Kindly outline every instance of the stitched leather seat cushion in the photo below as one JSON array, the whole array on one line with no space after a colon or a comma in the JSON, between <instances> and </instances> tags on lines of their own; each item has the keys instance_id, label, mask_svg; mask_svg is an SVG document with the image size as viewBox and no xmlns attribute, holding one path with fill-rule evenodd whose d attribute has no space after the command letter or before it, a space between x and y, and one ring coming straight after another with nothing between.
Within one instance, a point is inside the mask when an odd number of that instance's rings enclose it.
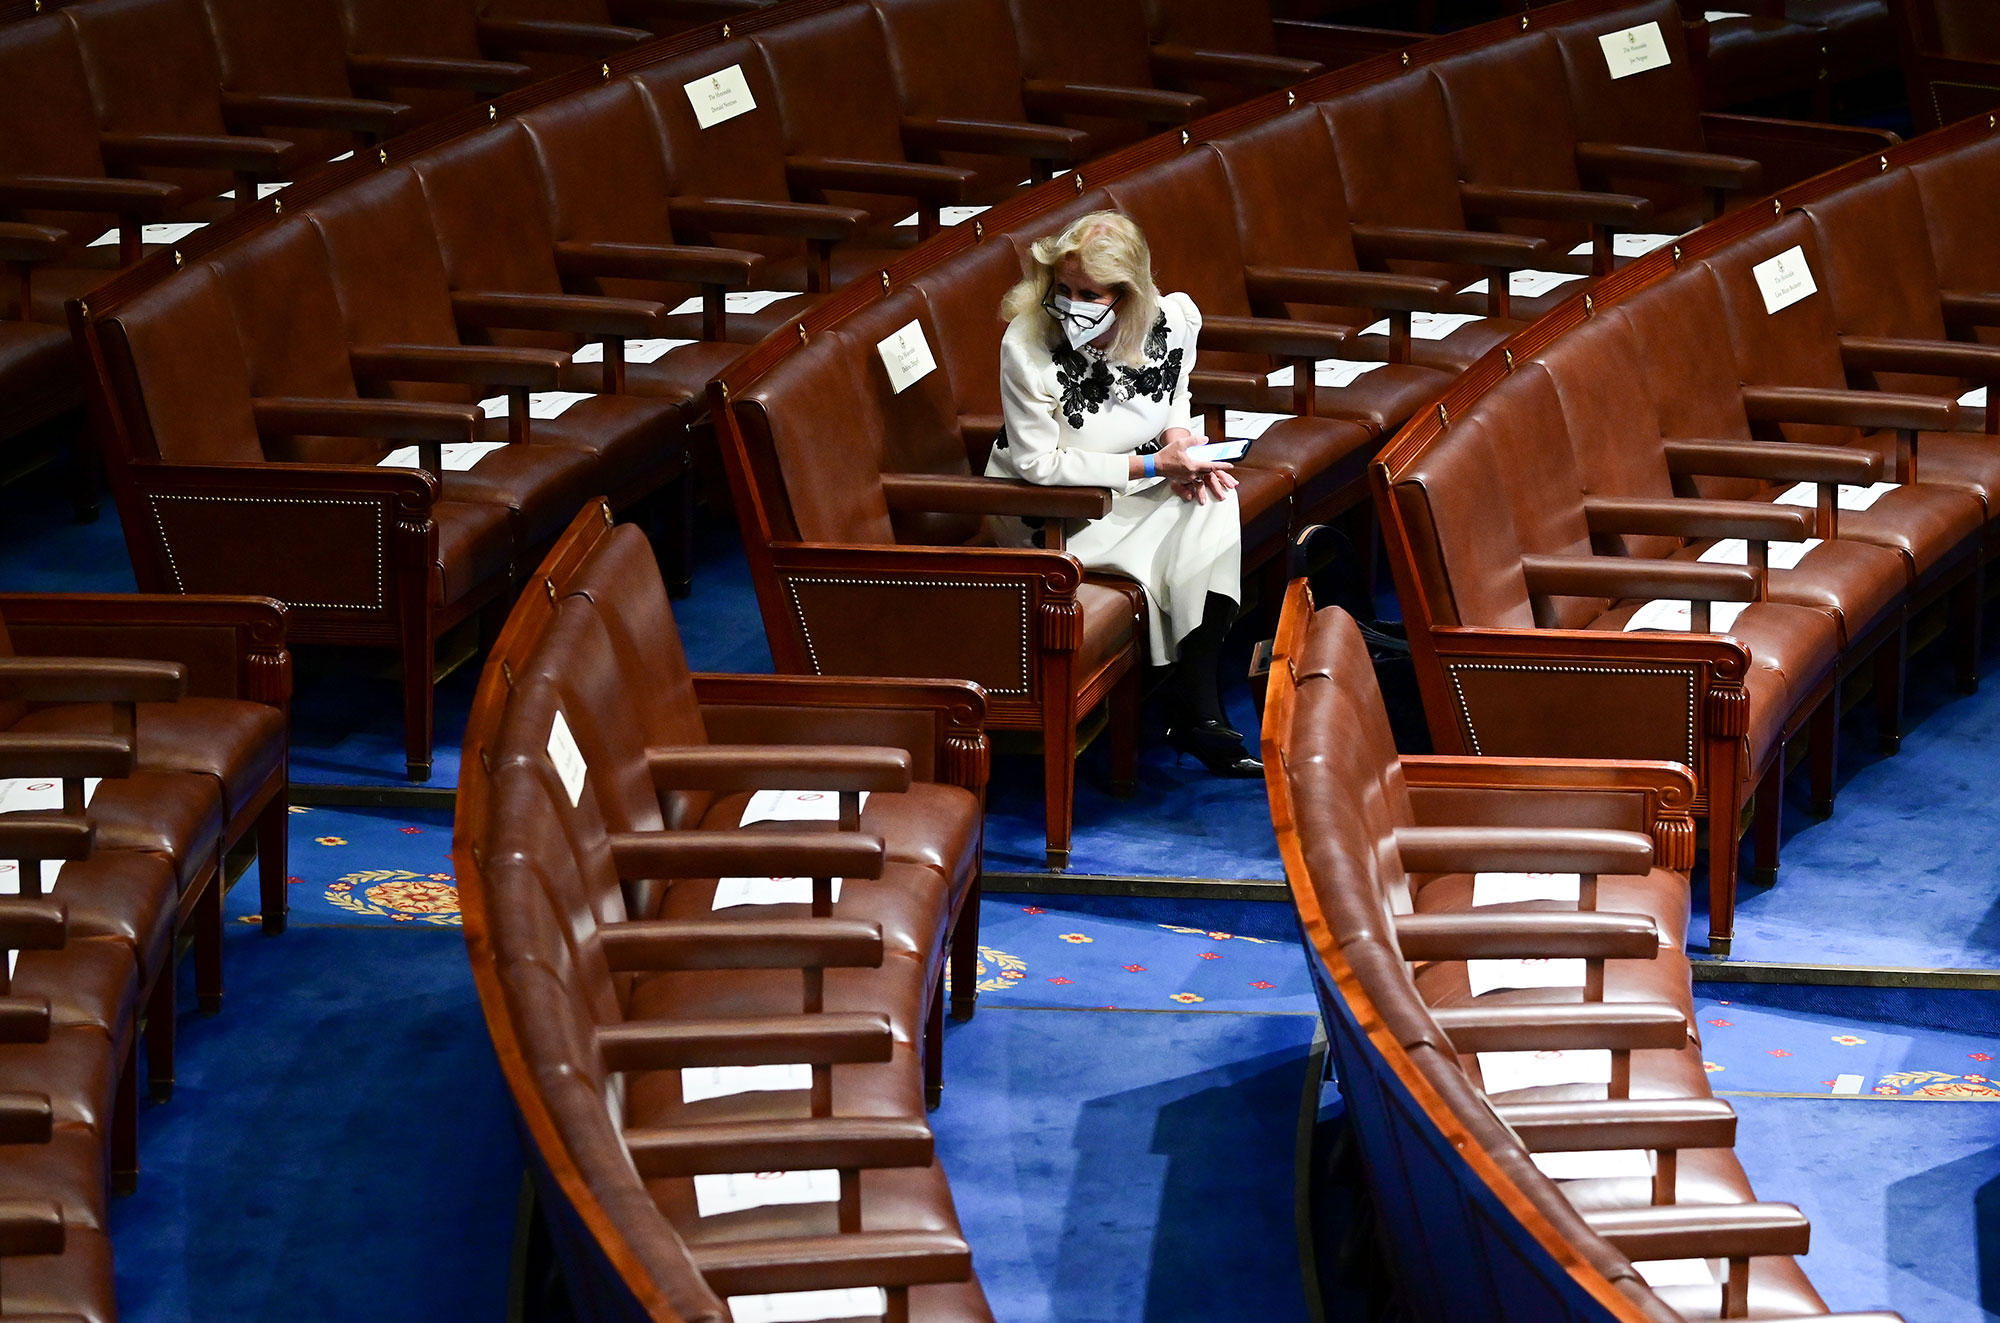
<instances>
[{"instance_id":1,"label":"stitched leather seat cushion","mask_svg":"<svg viewBox=\"0 0 2000 1323\"><path fill-rule=\"evenodd\" d=\"M885 953L919 956L939 950L953 897L942 873L926 864L891 862L879 879L845 879L833 910L834 917L881 924ZM810 905L762 905L733 907L719 912L712 909L716 885L713 881L681 880L667 887L656 917L669 919L754 918L776 921L810 917Z\"/></svg>"},{"instance_id":2,"label":"stitched leather seat cushion","mask_svg":"<svg viewBox=\"0 0 2000 1323\"><path fill-rule=\"evenodd\" d=\"M438 552L434 587L439 605L447 608L471 595L505 573L515 547L507 512L502 506L442 500L431 508L438 531Z\"/></svg>"},{"instance_id":3,"label":"stitched leather seat cushion","mask_svg":"<svg viewBox=\"0 0 2000 1323\"><path fill-rule=\"evenodd\" d=\"M208 867L216 862L224 823L219 789L214 779L198 773L153 771L141 768L131 778L107 779L99 784L88 805L88 815L96 827L96 849L136 850L165 856L172 862L178 883L183 891Z\"/></svg>"},{"instance_id":4,"label":"stitched leather seat cushion","mask_svg":"<svg viewBox=\"0 0 2000 1323\"><path fill-rule=\"evenodd\" d=\"M962 787L918 781L907 792L871 794L861 814L860 831L882 835L891 861L929 866L951 881L955 891L961 891L976 873L980 822L978 800ZM737 828L751 796L740 793L720 797L711 805L700 825L706 830ZM837 830L834 823L769 822L751 825L747 830Z\"/></svg>"},{"instance_id":5,"label":"stitched leather seat cushion","mask_svg":"<svg viewBox=\"0 0 2000 1323\"><path fill-rule=\"evenodd\" d=\"M218 783L227 819L235 822L285 764L286 736L284 715L274 706L243 700L190 697L175 702L138 704L135 725L138 765L151 770L206 774ZM106 732L112 730L112 709L106 704L73 704L44 708L28 713L12 728L23 731Z\"/></svg>"}]
</instances>

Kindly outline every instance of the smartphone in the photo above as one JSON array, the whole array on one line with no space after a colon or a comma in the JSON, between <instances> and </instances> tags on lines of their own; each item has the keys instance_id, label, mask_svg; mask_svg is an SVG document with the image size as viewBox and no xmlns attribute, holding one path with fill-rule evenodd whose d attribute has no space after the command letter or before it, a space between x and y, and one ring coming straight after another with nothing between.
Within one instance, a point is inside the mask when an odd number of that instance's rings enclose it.
<instances>
[{"instance_id":1,"label":"smartphone","mask_svg":"<svg viewBox=\"0 0 2000 1323\"><path fill-rule=\"evenodd\" d=\"M1253 443L1248 439L1226 439L1221 441L1209 442L1190 447L1187 452L1190 458L1210 462L1230 462L1241 458Z\"/></svg>"}]
</instances>

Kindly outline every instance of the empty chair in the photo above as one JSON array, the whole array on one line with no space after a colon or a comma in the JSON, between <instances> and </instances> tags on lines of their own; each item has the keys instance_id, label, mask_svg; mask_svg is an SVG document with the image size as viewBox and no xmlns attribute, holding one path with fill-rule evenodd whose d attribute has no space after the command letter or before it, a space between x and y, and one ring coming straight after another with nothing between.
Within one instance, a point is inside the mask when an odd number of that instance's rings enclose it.
<instances>
[{"instance_id":1,"label":"empty chair","mask_svg":"<svg viewBox=\"0 0 2000 1323\"><path fill-rule=\"evenodd\" d=\"M1316 58L1295 59L1279 50L1271 9L1263 0L1220 6L1193 0L1146 0L1154 49L1154 69L1178 85L1202 93L1219 106L1268 90L1297 83L1322 71Z\"/></svg>"},{"instance_id":2,"label":"empty chair","mask_svg":"<svg viewBox=\"0 0 2000 1323\"><path fill-rule=\"evenodd\" d=\"M1204 113L1208 104L1200 95L1163 88L1152 60L1142 0L1109 0L1083 8L1052 0L1008 0L1024 76L1024 102L1031 112L1049 116L1090 133L1093 153L1102 154L1171 125L1186 123Z\"/></svg>"},{"instance_id":3,"label":"empty chair","mask_svg":"<svg viewBox=\"0 0 2000 1323\"><path fill-rule=\"evenodd\" d=\"M418 120L427 120L480 99L494 97L529 80L533 72L526 64L491 58L482 43L477 12L470 0L418 0L414 5L397 0L339 0L350 79L364 95L381 96L411 105Z\"/></svg>"},{"instance_id":4,"label":"empty chair","mask_svg":"<svg viewBox=\"0 0 2000 1323\"><path fill-rule=\"evenodd\" d=\"M410 107L398 101L358 98L349 69L336 0L302 0L275 7L256 0L201 0L215 44L225 118L280 129L310 157L323 160L388 137L414 121Z\"/></svg>"}]
</instances>

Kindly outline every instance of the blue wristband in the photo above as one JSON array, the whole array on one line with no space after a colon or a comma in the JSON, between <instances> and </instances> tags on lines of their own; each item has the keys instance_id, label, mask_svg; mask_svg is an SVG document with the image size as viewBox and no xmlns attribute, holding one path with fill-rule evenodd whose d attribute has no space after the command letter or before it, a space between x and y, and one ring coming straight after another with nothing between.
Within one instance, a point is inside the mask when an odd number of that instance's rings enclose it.
<instances>
[{"instance_id":1,"label":"blue wristband","mask_svg":"<svg viewBox=\"0 0 2000 1323\"><path fill-rule=\"evenodd\" d=\"M1154 454L1147 454L1142 457L1142 466L1143 476L1149 479L1156 476L1156 462Z\"/></svg>"}]
</instances>

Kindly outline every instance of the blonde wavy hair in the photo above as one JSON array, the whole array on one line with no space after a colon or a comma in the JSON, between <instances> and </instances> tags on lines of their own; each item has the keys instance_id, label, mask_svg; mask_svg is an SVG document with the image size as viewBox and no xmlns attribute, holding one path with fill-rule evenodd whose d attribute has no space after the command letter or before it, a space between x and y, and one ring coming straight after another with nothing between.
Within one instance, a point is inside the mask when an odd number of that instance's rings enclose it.
<instances>
[{"instance_id":1,"label":"blonde wavy hair","mask_svg":"<svg viewBox=\"0 0 2000 1323\"><path fill-rule=\"evenodd\" d=\"M1152 272L1149 247L1142 231L1131 219L1118 211L1104 210L1083 215L1059 233L1038 239L1030 248L1032 263L1028 274L1006 294L1001 305L1002 316L1010 322L1031 312L1043 318L1045 340L1052 350L1065 342L1056 324L1042 309L1058 266L1075 255L1086 275L1123 295L1117 302L1116 329L1107 357L1135 366L1143 361L1144 345L1158 312L1159 294Z\"/></svg>"}]
</instances>

